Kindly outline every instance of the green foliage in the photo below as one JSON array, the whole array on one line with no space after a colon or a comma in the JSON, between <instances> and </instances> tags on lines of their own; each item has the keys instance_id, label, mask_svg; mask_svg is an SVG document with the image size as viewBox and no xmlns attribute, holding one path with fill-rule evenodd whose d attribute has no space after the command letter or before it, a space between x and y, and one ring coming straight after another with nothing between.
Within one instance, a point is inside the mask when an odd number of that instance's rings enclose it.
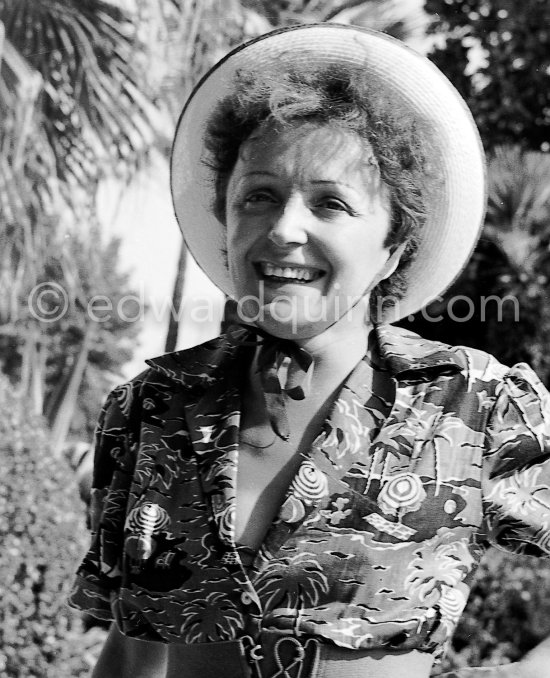
<instances>
[{"instance_id":1,"label":"green foliage","mask_svg":"<svg viewBox=\"0 0 550 678\"><path fill-rule=\"evenodd\" d=\"M97 235L97 191L100 180L107 176L130 178L153 144L158 124L158 113L153 104L155 94L149 84L148 55L141 42L133 6L124 2L124 8L106 0L0 0L0 21L5 28L6 39L0 61L0 238L0 331L4 365L14 377L20 377L39 408L44 400L49 423L64 403L62 385L67 385L72 365L79 365L78 356L86 357L89 348L91 368L105 371L128 360L136 330L113 315L114 321L101 321L94 329L91 347L82 345L90 327L86 306L91 294L105 294L114 304L129 286L116 272L116 262ZM38 283L60 285L67 296L68 310L59 321L46 323L32 312L28 296ZM94 415L105 388L91 402ZM52 297L50 293L44 300L45 306Z\"/></svg>"},{"instance_id":2,"label":"green foliage","mask_svg":"<svg viewBox=\"0 0 550 678\"><path fill-rule=\"evenodd\" d=\"M65 603L77 563L85 549L84 511L67 467L50 456L42 420L29 414L28 404L16 394L6 378L0 376L0 455L2 470L2 483L0 487L0 541L2 548L0 555L0 599L0 674L5 678L75 678L89 671L81 633L81 624L78 614L68 609Z\"/></svg>"},{"instance_id":3,"label":"green foliage","mask_svg":"<svg viewBox=\"0 0 550 678\"><path fill-rule=\"evenodd\" d=\"M64 238L57 252L51 249L37 282L54 291L62 288L62 296L47 294L39 305L28 287L22 290L21 298L14 308L12 317L0 315L4 322L11 322L16 331L10 335L0 335L0 366L13 382L22 382L24 367L24 354L26 347L26 328L34 324L40 328L39 340L44 361L42 374L43 384L44 415L51 424L61 400L74 362L81 347L85 332L91 331L91 343L85 372L74 416L73 435L90 440L101 404L112 383L112 378L131 357L133 344L141 328L142 319L146 311L137 291L131 286L128 275L118 272L120 242L114 239L106 241L92 228L90 233ZM63 263L70 257L79 275L66 284L67 273ZM66 304L66 310L53 322L50 315L62 310L61 304ZM61 281L61 288L49 288L50 281Z\"/></svg>"},{"instance_id":4,"label":"green foliage","mask_svg":"<svg viewBox=\"0 0 550 678\"><path fill-rule=\"evenodd\" d=\"M491 149L500 144L519 144L535 150L550 150L550 3L546 0L525 0L517 4L511 0L425 0L425 10L435 18L431 31L443 36L443 46L438 42L430 57L455 85L464 97L473 113L486 148Z\"/></svg>"},{"instance_id":5,"label":"green foliage","mask_svg":"<svg viewBox=\"0 0 550 678\"><path fill-rule=\"evenodd\" d=\"M406 40L416 33L420 25L424 25L424 14L409 3L405 3L395 0L241 0L241 4L246 8L253 10L266 18L273 27L330 21L372 28L385 32L399 39Z\"/></svg>"},{"instance_id":6,"label":"green foliage","mask_svg":"<svg viewBox=\"0 0 550 678\"><path fill-rule=\"evenodd\" d=\"M441 669L448 670L470 666L489 666L518 660L528 651L550 634L550 561L542 561L526 556L521 557L507 554L492 549L487 554L482 564L464 614L453 638L452 648Z\"/></svg>"},{"instance_id":7,"label":"green foliage","mask_svg":"<svg viewBox=\"0 0 550 678\"><path fill-rule=\"evenodd\" d=\"M57 387L64 383L81 346L83 333L91 328L91 343L86 370L81 385L75 414L80 418L80 426L76 417L72 429L74 435L80 434L85 439L91 439L99 410L106 393L112 385L113 375L120 380L120 367L131 359L134 344L141 329L146 309L139 293L130 283L129 275L119 272L119 240L102 241L96 232L93 246L83 238L73 238L71 248L74 260L78 267L80 291L70 301L67 314L56 323L51 323L44 327L43 337L48 343L48 355L45 374L45 414L51 422L56 410L56 392L64 390ZM49 273L51 280L56 280L60 274L58 261L53 261Z\"/></svg>"}]
</instances>

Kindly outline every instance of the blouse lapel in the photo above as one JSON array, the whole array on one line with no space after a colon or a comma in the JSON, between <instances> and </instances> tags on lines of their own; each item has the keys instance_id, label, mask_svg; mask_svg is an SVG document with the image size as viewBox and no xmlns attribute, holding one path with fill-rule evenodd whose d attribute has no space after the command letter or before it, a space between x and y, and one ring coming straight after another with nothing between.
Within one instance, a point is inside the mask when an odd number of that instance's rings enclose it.
<instances>
[{"instance_id":1,"label":"blouse lapel","mask_svg":"<svg viewBox=\"0 0 550 678\"><path fill-rule=\"evenodd\" d=\"M197 463L199 478L220 538L225 545L230 546L234 544L235 494L236 490L240 413L240 397L238 389L234 386L229 387L222 381L209 388L197 402L187 406L185 414Z\"/></svg>"},{"instance_id":2,"label":"blouse lapel","mask_svg":"<svg viewBox=\"0 0 550 678\"><path fill-rule=\"evenodd\" d=\"M362 360L353 371L344 384L325 424L324 428L326 436L312 447L312 457L317 467L327 476L331 494L342 489L342 478L355 463L364 463L365 457L387 414L387 406L373 394L370 388L371 378L371 370L366 361Z\"/></svg>"},{"instance_id":3,"label":"blouse lapel","mask_svg":"<svg viewBox=\"0 0 550 678\"><path fill-rule=\"evenodd\" d=\"M361 463L384 419L384 413L373 399L370 389L370 368L363 359L358 364L344 384L318 437L314 442L310 451L304 458L290 485L276 521L266 536L263 557L273 554L284 544L288 536L309 520L317 520L317 510L325 506L330 496L348 489L342 478L354 464Z\"/></svg>"},{"instance_id":4,"label":"blouse lapel","mask_svg":"<svg viewBox=\"0 0 550 678\"><path fill-rule=\"evenodd\" d=\"M373 465L373 452L382 436L386 440L384 465L392 445L399 447L397 431L407 423L400 415L404 401L408 402L421 388L418 383L431 379L435 373L459 371L463 366L459 356L443 344L423 340L412 332L386 325L375 327L374 345L381 363L394 380L396 393L392 407L371 392L371 369L366 359L359 362L344 384L318 437L307 454L290 486L275 524L267 535L264 548L272 554L283 544L287 537L307 521L311 524L321 519L318 509L324 509L332 495L352 491L344 478L348 473L367 479ZM408 442L413 445L415 431ZM368 496L362 494L362 500L369 502Z\"/></svg>"},{"instance_id":5,"label":"blouse lapel","mask_svg":"<svg viewBox=\"0 0 550 678\"><path fill-rule=\"evenodd\" d=\"M186 386L185 418L197 465L199 481L221 541L228 547L234 546L234 534L235 498L240 417L239 371L240 357L237 345L222 337L189 350L167 355L148 362L153 367Z\"/></svg>"}]
</instances>

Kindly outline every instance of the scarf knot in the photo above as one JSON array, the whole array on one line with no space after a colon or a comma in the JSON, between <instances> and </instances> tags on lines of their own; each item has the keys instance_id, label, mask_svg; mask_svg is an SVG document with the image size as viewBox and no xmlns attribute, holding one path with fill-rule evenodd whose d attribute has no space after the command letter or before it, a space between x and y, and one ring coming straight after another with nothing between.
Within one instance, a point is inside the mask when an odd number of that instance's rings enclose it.
<instances>
[{"instance_id":1,"label":"scarf knot","mask_svg":"<svg viewBox=\"0 0 550 678\"><path fill-rule=\"evenodd\" d=\"M294 400L303 400L309 392L314 366L313 357L304 349L291 340L275 337L256 327L245 325L238 325L229 328L227 335L232 342L238 345L258 346L257 366L264 397L264 401L272 429L282 440L288 441L290 436L290 429L286 407L285 396ZM243 337L236 337L234 329L244 329L250 334L256 335L251 340L247 334Z\"/></svg>"}]
</instances>

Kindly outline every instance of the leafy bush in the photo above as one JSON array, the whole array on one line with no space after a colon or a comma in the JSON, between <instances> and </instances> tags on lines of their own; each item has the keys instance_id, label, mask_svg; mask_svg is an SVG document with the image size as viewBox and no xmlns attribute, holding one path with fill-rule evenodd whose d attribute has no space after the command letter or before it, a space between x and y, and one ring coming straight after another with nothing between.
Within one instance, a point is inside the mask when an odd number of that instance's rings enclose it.
<instances>
[{"instance_id":1,"label":"leafy bush","mask_svg":"<svg viewBox=\"0 0 550 678\"><path fill-rule=\"evenodd\" d=\"M0 374L0 462L2 470L0 488L0 573L0 675L4 678L73 678L88 674L91 660L87 660L89 640L82 634L82 625L79 614L69 609L65 602L70 588L76 564L85 549L84 511L68 468L49 454L46 434L42 421L30 413L24 401L18 397L8 380Z\"/></svg>"},{"instance_id":2,"label":"leafy bush","mask_svg":"<svg viewBox=\"0 0 550 678\"><path fill-rule=\"evenodd\" d=\"M550 634L550 561L524 556L520 557L493 550L489 551L483 562L465 612L454 636L451 650L443 665L442 670L472 666L488 666L517 661L529 650Z\"/></svg>"}]
</instances>

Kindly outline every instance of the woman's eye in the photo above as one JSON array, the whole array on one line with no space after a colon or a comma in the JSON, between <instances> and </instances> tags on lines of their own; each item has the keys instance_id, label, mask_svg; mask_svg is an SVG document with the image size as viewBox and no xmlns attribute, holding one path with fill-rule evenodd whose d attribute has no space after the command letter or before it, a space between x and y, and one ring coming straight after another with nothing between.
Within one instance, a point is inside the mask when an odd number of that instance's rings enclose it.
<instances>
[{"instance_id":1,"label":"woman's eye","mask_svg":"<svg viewBox=\"0 0 550 678\"><path fill-rule=\"evenodd\" d=\"M341 211L350 212L350 208L342 201L338 199L334 198L327 198L319 202L319 206L325 209L333 211Z\"/></svg>"},{"instance_id":2,"label":"woman's eye","mask_svg":"<svg viewBox=\"0 0 550 678\"><path fill-rule=\"evenodd\" d=\"M244 204L259 204L267 202L274 202L275 200L272 194L266 191L257 191L248 195L244 199Z\"/></svg>"}]
</instances>

